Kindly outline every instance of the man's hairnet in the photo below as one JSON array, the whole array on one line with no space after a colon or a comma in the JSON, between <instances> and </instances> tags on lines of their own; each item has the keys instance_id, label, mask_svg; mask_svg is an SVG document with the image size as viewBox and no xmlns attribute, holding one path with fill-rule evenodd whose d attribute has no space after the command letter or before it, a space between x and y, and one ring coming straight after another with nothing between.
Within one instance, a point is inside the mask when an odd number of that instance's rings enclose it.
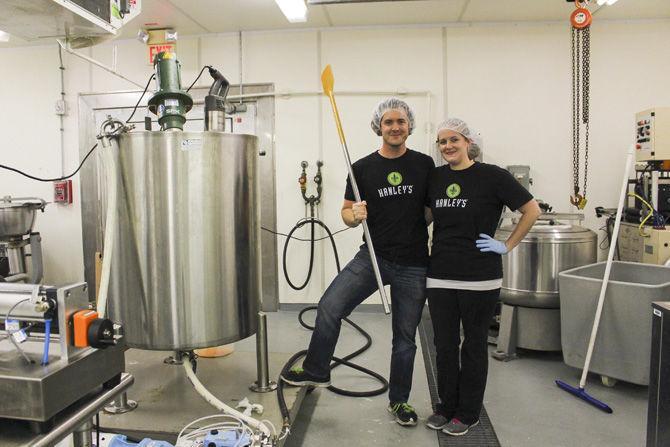
<instances>
[{"instance_id":1,"label":"man's hairnet","mask_svg":"<svg viewBox=\"0 0 670 447\"><path fill-rule=\"evenodd\" d=\"M387 98L376 106L373 112L371 123L371 128L378 136L382 136L381 129L381 121L385 113L391 110L401 110L407 115L409 127L409 134L412 134L415 124L414 113L407 103L397 98Z\"/></svg>"}]
</instances>

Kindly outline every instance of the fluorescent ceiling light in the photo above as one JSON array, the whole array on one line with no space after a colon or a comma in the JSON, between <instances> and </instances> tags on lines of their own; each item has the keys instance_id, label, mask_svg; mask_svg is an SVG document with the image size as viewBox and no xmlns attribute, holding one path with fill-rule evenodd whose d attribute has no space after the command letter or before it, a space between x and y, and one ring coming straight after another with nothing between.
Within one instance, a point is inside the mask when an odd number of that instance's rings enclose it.
<instances>
[{"instance_id":1,"label":"fluorescent ceiling light","mask_svg":"<svg viewBox=\"0 0 670 447\"><path fill-rule=\"evenodd\" d=\"M604 5L605 4L609 6L610 6L617 2L619 0L597 0L597 4L600 6Z\"/></svg>"},{"instance_id":2,"label":"fluorescent ceiling light","mask_svg":"<svg viewBox=\"0 0 670 447\"><path fill-rule=\"evenodd\" d=\"M307 18L307 8L305 4L304 0L275 0L275 1L289 22L294 23L302 22L306 22Z\"/></svg>"},{"instance_id":3,"label":"fluorescent ceiling light","mask_svg":"<svg viewBox=\"0 0 670 447\"><path fill-rule=\"evenodd\" d=\"M0 30L0 42L9 42L10 38L10 34Z\"/></svg>"}]
</instances>

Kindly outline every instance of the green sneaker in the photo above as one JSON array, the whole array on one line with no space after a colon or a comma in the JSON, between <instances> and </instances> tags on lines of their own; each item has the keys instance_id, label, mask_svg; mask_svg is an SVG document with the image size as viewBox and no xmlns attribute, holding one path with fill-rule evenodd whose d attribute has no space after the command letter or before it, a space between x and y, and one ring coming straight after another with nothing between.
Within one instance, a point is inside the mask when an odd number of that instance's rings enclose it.
<instances>
[{"instance_id":1,"label":"green sneaker","mask_svg":"<svg viewBox=\"0 0 670 447\"><path fill-rule=\"evenodd\" d=\"M282 380L290 385L299 386L307 386L326 387L330 386L331 382L329 377L324 379L316 377L304 371L303 367L293 367L285 374L281 376Z\"/></svg>"},{"instance_id":2,"label":"green sneaker","mask_svg":"<svg viewBox=\"0 0 670 447\"><path fill-rule=\"evenodd\" d=\"M388 407L388 411L395 416L395 420L399 425L406 426L415 426L417 423L418 417L413 407L404 401L400 403L390 403Z\"/></svg>"}]
</instances>

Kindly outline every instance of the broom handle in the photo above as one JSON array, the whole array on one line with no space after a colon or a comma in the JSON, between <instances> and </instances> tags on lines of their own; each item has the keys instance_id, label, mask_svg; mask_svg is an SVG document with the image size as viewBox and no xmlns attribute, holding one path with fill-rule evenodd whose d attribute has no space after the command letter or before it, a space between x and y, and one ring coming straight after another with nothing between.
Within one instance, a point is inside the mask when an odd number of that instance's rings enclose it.
<instances>
[{"instance_id":1,"label":"broom handle","mask_svg":"<svg viewBox=\"0 0 670 447\"><path fill-rule=\"evenodd\" d=\"M615 223L611 239L607 261L601 287L594 322L592 329L585 362L580 381L580 388L584 389L591 361L600 322L603 305L608 283L619 231L624 203L628 188L628 178L635 148L632 144L628 151L625 166Z\"/></svg>"}]
</instances>

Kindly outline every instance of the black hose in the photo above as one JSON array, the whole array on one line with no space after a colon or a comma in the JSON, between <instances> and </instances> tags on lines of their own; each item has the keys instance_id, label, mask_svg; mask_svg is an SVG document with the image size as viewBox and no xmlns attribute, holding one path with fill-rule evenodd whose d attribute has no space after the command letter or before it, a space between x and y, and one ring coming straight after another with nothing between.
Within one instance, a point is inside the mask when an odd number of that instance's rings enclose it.
<instances>
[{"instance_id":1,"label":"black hose","mask_svg":"<svg viewBox=\"0 0 670 447\"><path fill-rule=\"evenodd\" d=\"M327 233L332 246L338 273L341 269L336 245L333 235L327 226L321 220L314 218L307 218L299 221L288 234L283 251L283 270L288 283L294 290L301 290L308 284L312 272L314 257L314 225L319 224ZM304 284L299 287L295 285L289 280L286 263L286 255L289 242L292 238L295 231L308 223L311 225L310 258L308 274ZM331 370L341 365L347 366L369 375L378 380L383 385L376 389L368 391L350 391L330 385L328 389L336 394L353 397L370 397L382 394L388 390L388 381L378 373L349 361L366 351L372 345L372 338L366 331L348 318L342 319L349 324L361 334L366 340L364 346L342 358L332 357L333 361L330 366ZM281 379L299 359L307 354L308 350L303 350L294 354L283 367L277 382L277 398L283 420L282 435L286 435L291 423L290 414L286 404L283 392L285 382ZM315 329L303 321L303 316L307 311L316 310L318 306L312 305L301 310L298 317L300 325L309 330Z\"/></svg>"},{"instance_id":2,"label":"black hose","mask_svg":"<svg viewBox=\"0 0 670 447\"><path fill-rule=\"evenodd\" d=\"M299 221L291 230L288 234L283 249L283 272L286 280L290 287L296 290L301 290L305 288L310 280L313 268L314 258L315 236L315 221L317 221L324 227L326 226L319 220L312 218ZM300 286L296 286L290 279L287 268L287 256L288 246L291 240L293 233L307 223L310 223L311 230L310 243L310 252L309 265L306 279ZM339 271L339 261L338 263L338 273ZM329 229L328 232L330 234Z\"/></svg>"},{"instance_id":3,"label":"black hose","mask_svg":"<svg viewBox=\"0 0 670 447\"><path fill-rule=\"evenodd\" d=\"M283 249L283 270L285 278L290 287L296 290L301 290L305 288L310 280L313 269L314 260L315 234L315 224L320 225L326 232L331 242L332 246L338 273L340 272L340 265L338 251L332 233L326 225L320 220L316 218L306 218L299 221L291 230L288 234ZM311 228L310 245L310 256L307 276L304 282L301 286L297 286L290 280L287 268L287 254L289 242L294 238L293 233L308 223L309 223Z\"/></svg>"},{"instance_id":4,"label":"black hose","mask_svg":"<svg viewBox=\"0 0 670 447\"><path fill-rule=\"evenodd\" d=\"M79 172L83 165L92 153L98 146L97 142L88 152L82 160L79 165L74 172L68 175L55 178L42 178L31 175L24 172L18 169L8 166L0 164L0 168L17 173L21 175L30 179L42 182L52 182L59 181L71 178Z\"/></svg>"},{"instance_id":5,"label":"black hose","mask_svg":"<svg viewBox=\"0 0 670 447\"><path fill-rule=\"evenodd\" d=\"M364 329L346 317L343 320L349 324L361 334L366 340L365 345L352 353L342 358L333 356L333 361L330 366L331 370L343 364L373 377L382 383L381 387L377 389L369 391L351 391L336 387L332 385L327 388L337 394L352 397L370 397L382 394L388 389L388 381L381 375L373 371L356 364L349 361L369 349L372 344L372 338ZM310 330L314 330L314 327L307 324L303 321L302 317L305 312L312 310L316 310L318 306L308 306L299 312L299 321L302 326Z\"/></svg>"}]
</instances>

